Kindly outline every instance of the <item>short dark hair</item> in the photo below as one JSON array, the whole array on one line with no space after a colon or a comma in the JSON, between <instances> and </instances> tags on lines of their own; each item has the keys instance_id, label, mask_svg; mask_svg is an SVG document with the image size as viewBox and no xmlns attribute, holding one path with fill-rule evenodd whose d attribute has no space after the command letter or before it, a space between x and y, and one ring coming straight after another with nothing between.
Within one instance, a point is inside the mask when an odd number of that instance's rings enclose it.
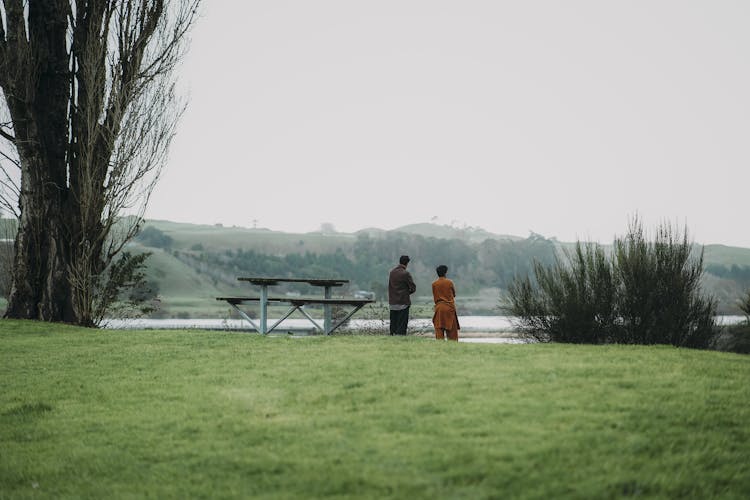
<instances>
[{"instance_id":1,"label":"short dark hair","mask_svg":"<svg viewBox=\"0 0 750 500\"><path fill-rule=\"evenodd\" d=\"M446 265L440 265L436 267L436 272L439 277L443 277L446 275L448 268Z\"/></svg>"},{"instance_id":2,"label":"short dark hair","mask_svg":"<svg viewBox=\"0 0 750 500\"><path fill-rule=\"evenodd\" d=\"M403 265L407 265L410 261L410 257L407 255L402 255L399 260L399 263Z\"/></svg>"}]
</instances>

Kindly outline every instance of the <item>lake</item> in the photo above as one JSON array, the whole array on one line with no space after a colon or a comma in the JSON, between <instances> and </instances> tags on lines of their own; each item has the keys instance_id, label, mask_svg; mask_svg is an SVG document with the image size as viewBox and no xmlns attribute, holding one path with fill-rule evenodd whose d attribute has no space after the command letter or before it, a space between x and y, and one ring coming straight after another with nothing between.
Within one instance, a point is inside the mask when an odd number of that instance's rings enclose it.
<instances>
[{"instance_id":1,"label":"lake","mask_svg":"<svg viewBox=\"0 0 750 500\"><path fill-rule=\"evenodd\" d=\"M123 320L115 319L105 320L104 328L113 329L195 329L246 330L252 328L246 321L238 319L154 319L140 318ZM504 316L460 316L461 330L467 332L513 332L512 317ZM351 319L347 328L354 330L387 330L387 323L381 320ZM293 330L309 330L313 327L308 320L301 318L287 318L275 329L280 331ZM413 332L432 332L432 326L431 319L411 319L409 323L409 330ZM269 325L275 323L276 319L268 318Z\"/></svg>"},{"instance_id":2,"label":"lake","mask_svg":"<svg viewBox=\"0 0 750 500\"><path fill-rule=\"evenodd\" d=\"M133 319L123 320L109 319L102 326L109 329L196 329L242 331L248 331L252 329L246 321L238 319ZM461 342L482 343L521 343L524 341L514 336L513 316L460 316L461 330L460 338ZM296 318L287 318L272 333L286 333L305 334L311 331L312 326L306 319ZM387 324L384 320L350 319L347 329L364 331L387 332ZM408 332L415 334L433 335L432 319L410 319ZM718 316L717 323L724 325L735 324L744 320L744 316ZM276 321L269 318L269 325Z\"/></svg>"}]
</instances>

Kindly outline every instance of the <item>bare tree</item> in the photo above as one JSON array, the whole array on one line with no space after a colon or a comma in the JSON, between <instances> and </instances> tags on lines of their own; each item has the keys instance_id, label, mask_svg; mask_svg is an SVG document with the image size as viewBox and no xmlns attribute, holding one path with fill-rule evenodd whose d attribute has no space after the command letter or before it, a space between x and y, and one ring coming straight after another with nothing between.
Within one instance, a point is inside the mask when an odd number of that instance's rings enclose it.
<instances>
[{"instance_id":1,"label":"bare tree","mask_svg":"<svg viewBox=\"0 0 750 500\"><path fill-rule=\"evenodd\" d=\"M185 52L188 32L196 19L199 0L0 0L0 141L0 206L14 211L19 218L12 283L6 316L93 325L102 316L112 298L113 278L127 286L128 276L107 272L116 257L130 258L121 252L123 245L137 233L148 200L162 167L184 105L175 95L175 68ZM119 269L132 267L121 261Z\"/></svg>"},{"instance_id":2,"label":"bare tree","mask_svg":"<svg viewBox=\"0 0 750 500\"><path fill-rule=\"evenodd\" d=\"M13 251L13 237L16 231L16 227L15 220L7 218L3 218L3 210L0 208L0 298L7 298L10 290L12 273Z\"/></svg>"}]
</instances>

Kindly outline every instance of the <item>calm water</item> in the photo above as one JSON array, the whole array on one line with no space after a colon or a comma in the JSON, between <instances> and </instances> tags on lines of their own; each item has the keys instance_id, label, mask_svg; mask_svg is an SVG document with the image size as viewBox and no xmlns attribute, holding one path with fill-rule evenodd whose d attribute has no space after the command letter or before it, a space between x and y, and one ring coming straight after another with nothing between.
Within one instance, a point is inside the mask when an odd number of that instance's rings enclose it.
<instances>
[{"instance_id":1,"label":"calm water","mask_svg":"<svg viewBox=\"0 0 750 500\"><path fill-rule=\"evenodd\" d=\"M106 320L105 328L116 329L189 329L246 330L251 329L250 325L244 320L234 319L144 319L116 320ZM483 332L496 334L501 338L503 333L510 333L514 331L513 322L513 317L503 316L460 316L461 333L468 335L472 333ZM283 333L289 331L308 331L313 327L306 319L298 318L287 318L273 332ZM348 329L359 330L383 331L387 330L387 323L380 320L351 319ZM429 333L433 332L431 319L414 319L409 322L409 331L416 333ZM744 316L718 316L717 321L721 324L734 324L743 320ZM473 342L490 342L490 339L464 339ZM275 324L275 319L269 319L269 325Z\"/></svg>"},{"instance_id":2,"label":"calm water","mask_svg":"<svg viewBox=\"0 0 750 500\"><path fill-rule=\"evenodd\" d=\"M118 329L204 329L245 330L251 328L246 321L238 319L142 319L120 320L106 320L105 328ZM460 321L462 331L485 332L513 332L512 318L505 316L461 316ZM379 320L350 319L348 328L358 330L370 330L387 329L387 323ZM307 330L312 327L311 323L303 318L287 318L273 331L296 330ZM417 332L423 331L432 332L432 326L431 319L414 319L409 322L409 330ZM277 320L270 317L268 321L269 327Z\"/></svg>"},{"instance_id":3,"label":"calm water","mask_svg":"<svg viewBox=\"0 0 750 500\"><path fill-rule=\"evenodd\" d=\"M134 319L130 320L108 320L104 328L117 329L199 329L241 331L247 331L251 328L246 321L235 319ZM509 334L513 331L512 318L503 316L462 316L460 320L462 328L460 342L473 343L512 344L525 342L522 340L505 334ZM313 326L305 319L290 318L284 321L274 329L273 334L283 334L287 332L306 333L310 331ZM384 321L376 320L350 319L348 329L377 331L386 332L388 327ZM433 330L431 319L414 319L409 322L409 329L410 333L432 334ZM480 332L490 334L492 336L473 337L469 336ZM269 326L277 320L269 318ZM304 336L296 336L293 338L304 338Z\"/></svg>"}]
</instances>

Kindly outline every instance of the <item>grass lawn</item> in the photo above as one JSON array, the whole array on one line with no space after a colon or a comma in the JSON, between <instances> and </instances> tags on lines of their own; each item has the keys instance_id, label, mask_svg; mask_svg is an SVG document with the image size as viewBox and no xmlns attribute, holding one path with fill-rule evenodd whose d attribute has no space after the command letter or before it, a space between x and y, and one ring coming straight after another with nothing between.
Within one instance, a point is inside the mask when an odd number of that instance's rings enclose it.
<instances>
[{"instance_id":1,"label":"grass lawn","mask_svg":"<svg viewBox=\"0 0 750 500\"><path fill-rule=\"evenodd\" d=\"M750 356L667 347L468 344L440 343L424 338L361 337L269 338L246 334L196 331L100 331L31 322L1 320L0 329L0 498L446 498L748 498L750 487Z\"/></svg>"}]
</instances>

